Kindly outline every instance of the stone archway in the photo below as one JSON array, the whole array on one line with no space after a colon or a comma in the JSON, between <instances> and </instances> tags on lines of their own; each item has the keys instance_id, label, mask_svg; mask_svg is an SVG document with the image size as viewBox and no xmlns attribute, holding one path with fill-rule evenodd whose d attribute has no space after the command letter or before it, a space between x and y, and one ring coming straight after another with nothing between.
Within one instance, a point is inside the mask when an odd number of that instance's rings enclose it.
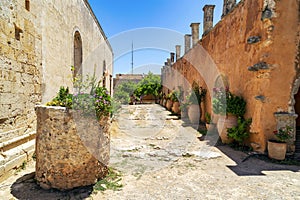
<instances>
[{"instance_id":1,"label":"stone archway","mask_svg":"<svg viewBox=\"0 0 300 200\"><path fill-rule=\"evenodd\" d=\"M82 64L83 58L82 41L81 36L79 32L80 31L76 31L74 35L74 70L73 77L80 76L82 75Z\"/></svg>"}]
</instances>

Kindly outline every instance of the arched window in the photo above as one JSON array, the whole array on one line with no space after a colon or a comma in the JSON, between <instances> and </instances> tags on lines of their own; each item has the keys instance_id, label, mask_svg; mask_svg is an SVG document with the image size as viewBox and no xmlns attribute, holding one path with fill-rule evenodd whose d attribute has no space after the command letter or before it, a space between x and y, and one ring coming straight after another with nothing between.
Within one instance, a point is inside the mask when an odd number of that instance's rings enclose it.
<instances>
[{"instance_id":1,"label":"arched window","mask_svg":"<svg viewBox=\"0 0 300 200\"><path fill-rule=\"evenodd\" d=\"M80 34L77 30L74 35L74 68L73 77L80 76L82 75L82 62L83 58L82 51L82 42Z\"/></svg>"}]
</instances>

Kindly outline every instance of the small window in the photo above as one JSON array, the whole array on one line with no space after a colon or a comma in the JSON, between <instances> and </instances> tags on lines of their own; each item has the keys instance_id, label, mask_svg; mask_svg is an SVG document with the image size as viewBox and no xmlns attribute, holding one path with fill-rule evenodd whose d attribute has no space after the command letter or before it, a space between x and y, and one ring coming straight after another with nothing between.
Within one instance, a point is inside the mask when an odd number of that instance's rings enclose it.
<instances>
[{"instance_id":1,"label":"small window","mask_svg":"<svg viewBox=\"0 0 300 200\"><path fill-rule=\"evenodd\" d=\"M25 7L27 11L30 11L30 0L25 0Z\"/></svg>"}]
</instances>

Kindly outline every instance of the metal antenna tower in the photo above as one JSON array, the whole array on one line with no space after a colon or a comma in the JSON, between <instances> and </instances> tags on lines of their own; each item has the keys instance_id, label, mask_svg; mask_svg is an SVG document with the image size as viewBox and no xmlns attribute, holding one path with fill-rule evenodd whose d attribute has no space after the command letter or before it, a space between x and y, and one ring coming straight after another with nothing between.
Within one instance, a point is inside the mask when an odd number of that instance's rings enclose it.
<instances>
[{"instance_id":1,"label":"metal antenna tower","mask_svg":"<svg viewBox=\"0 0 300 200\"><path fill-rule=\"evenodd\" d=\"M131 64L132 68L131 72L133 75L133 64L134 66L133 57L133 40L132 42L132 60Z\"/></svg>"}]
</instances>

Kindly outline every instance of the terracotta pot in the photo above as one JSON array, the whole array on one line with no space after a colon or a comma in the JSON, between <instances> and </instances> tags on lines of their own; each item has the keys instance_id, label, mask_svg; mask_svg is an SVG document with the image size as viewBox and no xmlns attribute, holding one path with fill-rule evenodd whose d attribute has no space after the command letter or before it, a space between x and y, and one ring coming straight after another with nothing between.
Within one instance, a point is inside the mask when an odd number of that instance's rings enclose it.
<instances>
[{"instance_id":1,"label":"terracotta pot","mask_svg":"<svg viewBox=\"0 0 300 200\"><path fill-rule=\"evenodd\" d=\"M284 160L285 158L286 153L287 149L287 144L283 142L279 142L274 140L269 140L268 143L268 154L269 158L275 159L278 160Z\"/></svg>"},{"instance_id":2,"label":"terracotta pot","mask_svg":"<svg viewBox=\"0 0 300 200\"><path fill-rule=\"evenodd\" d=\"M167 100L166 106L167 110L169 110L170 111L173 105L173 102L171 100Z\"/></svg>"},{"instance_id":3,"label":"terracotta pot","mask_svg":"<svg viewBox=\"0 0 300 200\"><path fill-rule=\"evenodd\" d=\"M189 106L188 111L188 116L191 123L195 124L199 123L200 118L201 114L201 112L200 108L198 104L193 104Z\"/></svg>"},{"instance_id":4,"label":"terracotta pot","mask_svg":"<svg viewBox=\"0 0 300 200\"><path fill-rule=\"evenodd\" d=\"M175 114L179 114L180 112L180 106L179 102L174 102L173 105L172 110Z\"/></svg>"},{"instance_id":5,"label":"terracotta pot","mask_svg":"<svg viewBox=\"0 0 300 200\"><path fill-rule=\"evenodd\" d=\"M232 127L237 126L237 117L233 115L229 115L225 116L220 116L217 123L217 129L220 137L222 141L222 143L227 144L232 143L233 141L233 139L228 137L227 133L227 129Z\"/></svg>"},{"instance_id":6,"label":"terracotta pot","mask_svg":"<svg viewBox=\"0 0 300 200\"><path fill-rule=\"evenodd\" d=\"M165 99L163 99L163 107L166 107L167 100Z\"/></svg>"}]
</instances>

